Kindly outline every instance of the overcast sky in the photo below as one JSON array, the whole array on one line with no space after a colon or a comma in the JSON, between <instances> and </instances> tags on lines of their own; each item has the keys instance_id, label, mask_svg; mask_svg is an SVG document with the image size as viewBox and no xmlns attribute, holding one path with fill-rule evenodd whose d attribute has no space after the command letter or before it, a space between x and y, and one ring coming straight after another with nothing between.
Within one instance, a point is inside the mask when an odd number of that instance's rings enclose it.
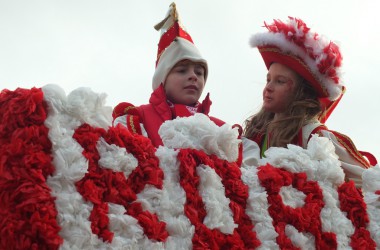
<instances>
[{"instance_id":1,"label":"overcast sky","mask_svg":"<svg viewBox=\"0 0 380 250\"><path fill-rule=\"evenodd\" d=\"M266 77L266 70L258 51L249 47L248 40L252 34L264 31L263 22L278 19L284 20L289 16L301 18L315 31L326 36L340 45L343 56L344 81L348 90L341 102L327 122L329 128L350 136L360 150L372 152L380 160L380 132L378 128L380 123L380 93L379 60L380 23L379 16L380 2L372 0L351 1L331 0L308 1L302 0L275 0L267 1L245 0L232 1L218 0L177 0L176 4L184 25L193 38L194 42L209 63L209 75L203 97L209 91L213 102L211 114L231 124L241 123L260 108L262 99L261 95ZM66 94L79 87L89 87L95 91L107 94L107 105L114 107L118 102L127 101L137 105L147 103L151 92L151 80L153 76L159 33L152 27L163 19L172 1L162 0L0 0L0 89L7 89L39 87L52 83L64 87Z\"/></svg>"}]
</instances>

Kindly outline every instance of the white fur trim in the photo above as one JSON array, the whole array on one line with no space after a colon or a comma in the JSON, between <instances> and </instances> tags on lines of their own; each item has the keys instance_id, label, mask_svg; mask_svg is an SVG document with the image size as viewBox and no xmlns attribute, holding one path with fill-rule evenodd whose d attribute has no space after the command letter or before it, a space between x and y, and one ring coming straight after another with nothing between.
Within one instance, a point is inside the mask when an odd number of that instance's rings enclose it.
<instances>
[{"instance_id":1,"label":"white fur trim","mask_svg":"<svg viewBox=\"0 0 380 250\"><path fill-rule=\"evenodd\" d=\"M201 55L199 51L194 44L187 40L179 37L177 37L176 40L171 43L164 51L161 55L156 68L153 78L152 82L152 86L153 90L159 87L161 83L164 83L168 74L175 64L182 60L187 59L196 62L202 63L206 66L205 71L205 79L206 81L208 71L207 62Z\"/></svg>"}]
</instances>

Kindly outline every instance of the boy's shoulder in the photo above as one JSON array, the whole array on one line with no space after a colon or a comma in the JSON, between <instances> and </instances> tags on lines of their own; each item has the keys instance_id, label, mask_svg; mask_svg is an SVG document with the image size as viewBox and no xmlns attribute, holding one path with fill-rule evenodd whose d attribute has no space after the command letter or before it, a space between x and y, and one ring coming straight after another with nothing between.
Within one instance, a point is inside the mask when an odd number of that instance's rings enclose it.
<instances>
[{"instance_id":1,"label":"boy's shoulder","mask_svg":"<svg viewBox=\"0 0 380 250\"><path fill-rule=\"evenodd\" d=\"M218 118L211 116L209 116L210 120L214 122L215 124L219 126L219 127L224 125L225 123L224 121Z\"/></svg>"},{"instance_id":2,"label":"boy's shoulder","mask_svg":"<svg viewBox=\"0 0 380 250\"><path fill-rule=\"evenodd\" d=\"M117 105L113 110L112 117L113 115L113 125L116 126L117 124L121 124L127 128L130 132L137 134L143 134L143 128L141 127L139 107L127 102L122 102Z\"/></svg>"},{"instance_id":3,"label":"boy's shoulder","mask_svg":"<svg viewBox=\"0 0 380 250\"><path fill-rule=\"evenodd\" d=\"M133 104L126 102L122 102L115 106L115 107L113 110L112 117L113 115L113 119L115 119L118 117L125 115L134 115L138 116L139 114L138 107L133 105Z\"/></svg>"}]
</instances>

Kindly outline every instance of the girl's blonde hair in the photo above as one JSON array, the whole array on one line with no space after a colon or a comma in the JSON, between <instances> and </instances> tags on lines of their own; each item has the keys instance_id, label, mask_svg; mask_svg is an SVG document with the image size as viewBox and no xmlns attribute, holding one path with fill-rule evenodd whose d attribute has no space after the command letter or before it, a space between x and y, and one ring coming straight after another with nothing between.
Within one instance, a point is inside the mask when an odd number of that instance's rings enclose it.
<instances>
[{"instance_id":1,"label":"girl's blonde hair","mask_svg":"<svg viewBox=\"0 0 380 250\"><path fill-rule=\"evenodd\" d=\"M294 140L301 128L312 120L317 119L323 111L317 97L317 94L308 82L305 79L301 78L296 83L296 87L294 91L293 99L285 113L284 118L273 121L274 113L266 112L263 108L257 113L247 119L244 123L244 136L248 138L252 138L256 135L263 135L266 133L270 134L270 138L268 146L285 147Z\"/></svg>"}]
</instances>

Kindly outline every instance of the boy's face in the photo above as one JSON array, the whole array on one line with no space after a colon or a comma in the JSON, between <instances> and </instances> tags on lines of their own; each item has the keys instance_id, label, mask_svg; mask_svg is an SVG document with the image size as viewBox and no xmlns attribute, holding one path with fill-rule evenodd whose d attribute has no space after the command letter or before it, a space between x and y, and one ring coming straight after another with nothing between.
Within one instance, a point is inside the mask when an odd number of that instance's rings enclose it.
<instances>
[{"instance_id":1,"label":"boy's face","mask_svg":"<svg viewBox=\"0 0 380 250\"><path fill-rule=\"evenodd\" d=\"M182 60L175 65L168 74L166 79L164 85L165 92L168 99L170 101L174 104L182 104L190 106L195 105L199 99L203 91L205 83L205 68L199 63L195 63L189 60Z\"/></svg>"}]
</instances>

